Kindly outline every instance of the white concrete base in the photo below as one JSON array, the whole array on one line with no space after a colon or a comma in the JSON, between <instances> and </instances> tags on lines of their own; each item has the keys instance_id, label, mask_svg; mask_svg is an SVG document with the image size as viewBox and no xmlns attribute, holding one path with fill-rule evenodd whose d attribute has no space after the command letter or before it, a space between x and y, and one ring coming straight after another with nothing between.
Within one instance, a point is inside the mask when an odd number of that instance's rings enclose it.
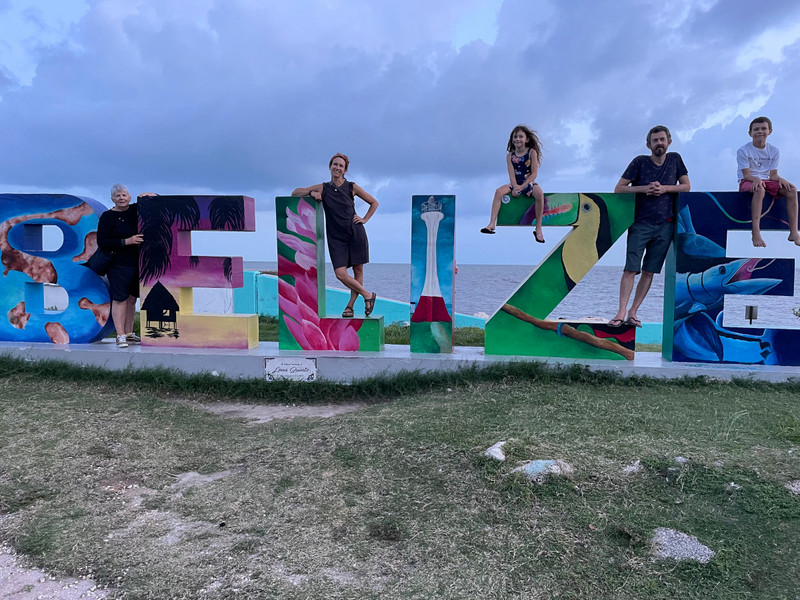
<instances>
[{"instance_id":1,"label":"white concrete base","mask_svg":"<svg viewBox=\"0 0 800 600\"><path fill-rule=\"evenodd\" d=\"M246 350L155 348L132 345L125 349L117 349L112 338L93 344L66 344L0 342L0 353L32 360L48 359L114 370L162 367L190 374L208 372L234 378L265 378L266 359L282 356L298 356L316 359L318 380L349 382L378 375L390 375L405 371L451 371L474 365L480 366L521 361L538 361L554 365L583 364L593 370L663 378L706 376L723 380L743 378L777 382L800 378L800 367L757 366L697 363L673 363L663 360L658 353L637 353L633 361L588 360L515 356L485 356L482 348L456 347L452 354L411 354L408 346L388 345L383 352L356 352L352 353L324 352L279 351L277 342L261 342L257 348Z\"/></svg>"}]
</instances>

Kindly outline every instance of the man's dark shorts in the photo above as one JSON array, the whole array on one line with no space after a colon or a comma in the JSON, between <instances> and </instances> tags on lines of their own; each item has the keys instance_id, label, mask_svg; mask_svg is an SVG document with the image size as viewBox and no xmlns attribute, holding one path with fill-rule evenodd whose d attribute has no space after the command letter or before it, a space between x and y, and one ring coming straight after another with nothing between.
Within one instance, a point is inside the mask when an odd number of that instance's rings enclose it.
<instances>
[{"instance_id":1,"label":"man's dark shorts","mask_svg":"<svg viewBox=\"0 0 800 600\"><path fill-rule=\"evenodd\" d=\"M659 224L641 223L634 223L628 230L626 261L624 270L639 273L643 270L654 273L660 273L664 263L670 244L673 240L674 222L667 222ZM644 261L641 260L644 253Z\"/></svg>"}]
</instances>

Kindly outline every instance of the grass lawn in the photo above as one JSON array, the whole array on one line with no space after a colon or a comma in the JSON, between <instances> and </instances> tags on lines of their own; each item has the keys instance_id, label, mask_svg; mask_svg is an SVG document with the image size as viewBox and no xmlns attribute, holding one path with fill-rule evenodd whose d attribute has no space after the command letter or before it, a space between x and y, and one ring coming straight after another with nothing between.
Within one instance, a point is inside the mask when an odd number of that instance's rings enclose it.
<instances>
[{"instance_id":1,"label":"grass lawn","mask_svg":"<svg viewBox=\"0 0 800 600\"><path fill-rule=\"evenodd\" d=\"M662 382L597 375L578 369L559 371L515 366L423 384L424 390L403 381L393 386L293 386L294 390L318 390L280 396L322 401L371 396L365 409L327 419L297 419L255 426L214 416L199 407L225 398L224 387L197 394L197 385L135 383L135 373L80 377L70 370L50 371L3 359L0 365L0 538L47 569L75 575L90 574L128 598L421 598L796 598L800 579L800 500L783 486L800 477L800 413L797 384L714 383L701 380ZM656 527L671 527L695 536L717 553L709 565L651 561L647 542ZM574 467L574 473L536 486L508 472L522 460L560 458ZM483 458L482 451L499 440L511 440L506 464ZM639 459L644 468L639 474L624 474L623 468Z\"/></svg>"}]
</instances>

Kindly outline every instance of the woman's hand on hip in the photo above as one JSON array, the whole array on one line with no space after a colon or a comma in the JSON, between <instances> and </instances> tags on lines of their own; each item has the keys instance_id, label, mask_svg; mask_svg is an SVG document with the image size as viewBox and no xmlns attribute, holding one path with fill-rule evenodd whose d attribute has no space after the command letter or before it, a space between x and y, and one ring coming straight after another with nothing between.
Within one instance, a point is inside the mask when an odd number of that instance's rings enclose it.
<instances>
[{"instance_id":1,"label":"woman's hand on hip","mask_svg":"<svg viewBox=\"0 0 800 600\"><path fill-rule=\"evenodd\" d=\"M353 223L356 224L364 224L368 221L356 214L353 217Z\"/></svg>"},{"instance_id":2,"label":"woman's hand on hip","mask_svg":"<svg viewBox=\"0 0 800 600\"><path fill-rule=\"evenodd\" d=\"M129 237L124 240L126 246L127 245L139 245L143 243L143 235L141 234L136 234L136 235Z\"/></svg>"}]
</instances>

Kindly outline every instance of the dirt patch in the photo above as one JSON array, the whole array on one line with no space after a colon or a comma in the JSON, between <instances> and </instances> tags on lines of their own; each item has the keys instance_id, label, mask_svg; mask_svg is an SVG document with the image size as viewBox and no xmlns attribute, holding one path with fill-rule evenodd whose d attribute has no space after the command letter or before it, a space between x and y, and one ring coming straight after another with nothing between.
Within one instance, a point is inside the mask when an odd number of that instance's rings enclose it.
<instances>
[{"instance_id":1,"label":"dirt patch","mask_svg":"<svg viewBox=\"0 0 800 600\"><path fill-rule=\"evenodd\" d=\"M38 569L27 567L22 559L14 553L9 546L0 544L0 598L11 600L57 599L64 600L91 599L107 598L110 594L107 590L98 588L96 583L91 579L78 579L69 577L57 578Z\"/></svg>"},{"instance_id":2,"label":"dirt patch","mask_svg":"<svg viewBox=\"0 0 800 600\"><path fill-rule=\"evenodd\" d=\"M228 476L235 473L231 470L228 470L205 475L195 472L188 472L176 475L176 482L170 486L170 489L177 490L181 492L188 488L204 485ZM237 471L238 474L244 471L242 470Z\"/></svg>"},{"instance_id":3,"label":"dirt patch","mask_svg":"<svg viewBox=\"0 0 800 600\"><path fill-rule=\"evenodd\" d=\"M316 418L326 418L346 413L361 410L367 406L363 403L316 405L256 405L229 403L200 404L192 403L192 404L224 418L237 418L246 419L253 425L265 423L275 420L289 420L297 417Z\"/></svg>"},{"instance_id":4,"label":"dirt patch","mask_svg":"<svg viewBox=\"0 0 800 600\"><path fill-rule=\"evenodd\" d=\"M157 539L166 546L175 546L186 538L210 532L225 524L213 524L205 521L187 520L175 513L154 508L145 508L144 500L158 496L156 490L135 484L117 487L105 485L103 489L112 490L116 499L126 505L126 509L137 516L123 528L110 531L106 537L106 541L140 535L142 531L160 531L164 532ZM238 472L239 471L224 471L205 475L194 472L183 473L175 476L176 482L164 490L173 492L172 498L180 498L187 489L207 484ZM118 481L124 484L129 482L130 478L122 477Z\"/></svg>"}]
</instances>

